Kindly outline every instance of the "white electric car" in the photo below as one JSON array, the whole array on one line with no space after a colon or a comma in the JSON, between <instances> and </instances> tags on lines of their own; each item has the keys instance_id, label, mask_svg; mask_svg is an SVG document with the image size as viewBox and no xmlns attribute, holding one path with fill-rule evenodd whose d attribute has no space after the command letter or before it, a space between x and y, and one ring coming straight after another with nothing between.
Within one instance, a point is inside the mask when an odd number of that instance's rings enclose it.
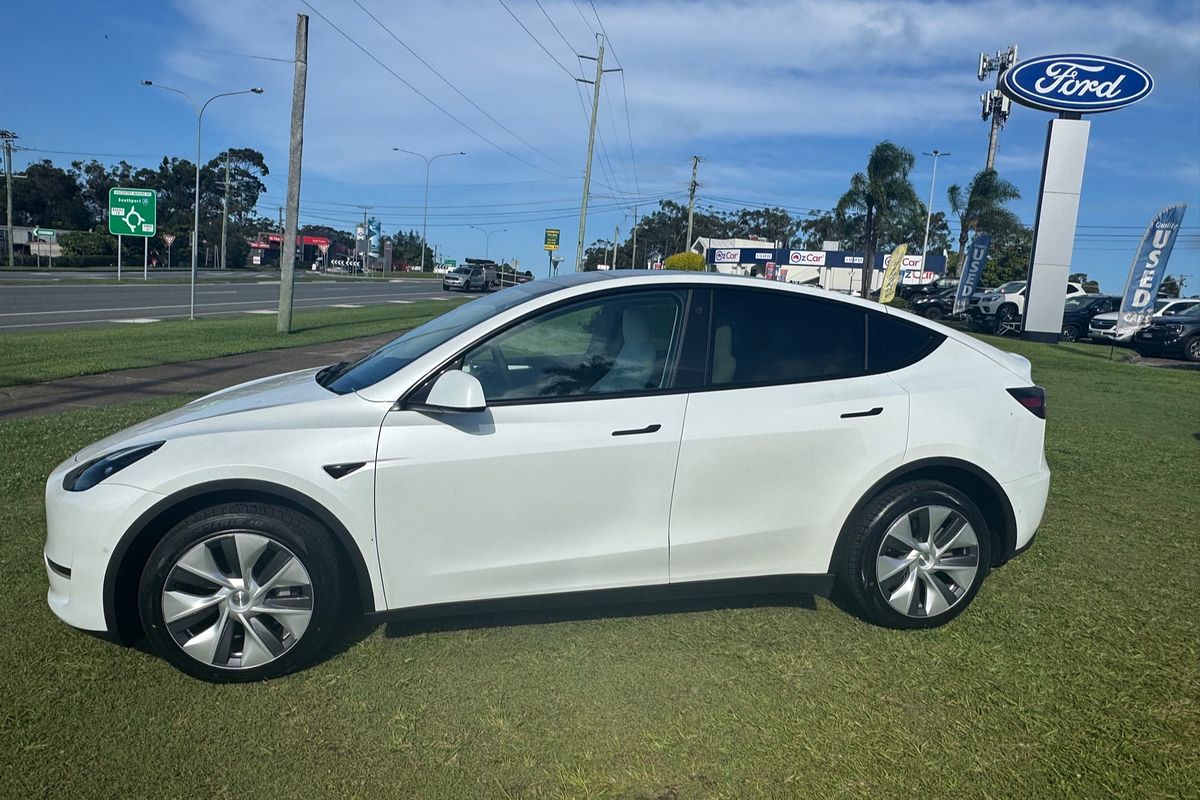
<instances>
[{"instance_id":1,"label":"white electric car","mask_svg":"<svg viewBox=\"0 0 1200 800\"><path fill-rule=\"evenodd\" d=\"M964 611L989 571L1029 545L1043 513L1050 475L1043 453L1045 394L1031 380L1028 361L912 315L816 289L711 274L612 271L549 279L512 287L451 310L356 362L271 377L217 392L89 446L56 468L48 479L45 559L51 609L68 624L128 643L144 634L164 658L191 675L219 682L276 676L311 662L348 613L377 620L551 603L780 591L842 595L868 621L896 628L936 627Z\"/></svg>"}]
</instances>

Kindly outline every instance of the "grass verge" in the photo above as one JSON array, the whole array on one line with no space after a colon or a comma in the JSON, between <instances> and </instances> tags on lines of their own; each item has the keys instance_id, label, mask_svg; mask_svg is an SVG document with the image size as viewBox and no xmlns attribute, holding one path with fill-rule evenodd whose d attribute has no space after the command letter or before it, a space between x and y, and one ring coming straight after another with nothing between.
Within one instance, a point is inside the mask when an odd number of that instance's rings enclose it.
<instances>
[{"instance_id":1,"label":"grass verge","mask_svg":"<svg viewBox=\"0 0 1200 800\"><path fill-rule=\"evenodd\" d=\"M147 325L101 326L83 329L8 334L4 336L4 347L0 349L0 386L9 386L111 371L328 342L403 330L422 323L463 301L457 297L409 304L384 304L355 309L296 310L293 317L293 333L286 335L276 333L276 317L271 315L202 318L195 321L168 320Z\"/></svg>"},{"instance_id":2,"label":"grass verge","mask_svg":"<svg viewBox=\"0 0 1200 800\"><path fill-rule=\"evenodd\" d=\"M1 612L0 641L0 797L250 796L476 798L565 798L1147 797L1200 797L1200 611L1195 568L1200 419L1197 375L1107 362L1100 350L1005 341L1000 345L1028 356L1049 394L1048 455L1054 474L1047 513L1033 549L991 576L972 609L945 629L904 633L868 627L828 603L782 599L478 617L448 623L389 625L309 671L263 685L215 687L187 679L150 654L97 641L61 625L44 605L42 484L49 469L77 447L175 404L159 401L0 423Z\"/></svg>"}]
</instances>

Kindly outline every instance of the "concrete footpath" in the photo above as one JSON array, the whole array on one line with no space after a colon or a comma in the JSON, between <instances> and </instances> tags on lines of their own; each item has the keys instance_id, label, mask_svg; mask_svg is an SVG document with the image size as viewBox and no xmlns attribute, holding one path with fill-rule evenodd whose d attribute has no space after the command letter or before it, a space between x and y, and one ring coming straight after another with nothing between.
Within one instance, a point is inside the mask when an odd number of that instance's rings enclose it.
<instances>
[{"instance_id":1,"label":"concrete footpath","mask_svg":"<svg viewBox=\"0 0 1200 800\"><path fill-rule=\"evenodd\" d=\"M62 379L43 383L0 388L0 421L77 409L109 406L139 400L178 395L206 393L261 377L359 358L396 337L395 333L309 346L263 351L195 361L115 371L101 374Z\"/></svg>"}]
</instances>

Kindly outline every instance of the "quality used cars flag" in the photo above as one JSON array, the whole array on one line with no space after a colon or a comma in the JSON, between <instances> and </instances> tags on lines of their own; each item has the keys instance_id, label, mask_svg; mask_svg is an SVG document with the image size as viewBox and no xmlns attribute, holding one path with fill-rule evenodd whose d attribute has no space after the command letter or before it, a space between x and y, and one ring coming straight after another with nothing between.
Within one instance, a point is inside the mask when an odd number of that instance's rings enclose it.
<instances>
[{"instance_id":1,"label":"quality used cars flag","mask_svg":"<svg viewBox=\"0 0 1200 800\"><path fill-rule=\"evenodd\" d=\"M880 293L880 303L886 304L894 300L896 286L899 280L901 265L907 250L907 244L901 244L895 248L888 261Z\"/></svg>"},{"instance_id":2,"label":"quality used cars flag","mask_svg":"<svg viewBox=\"0 0 1200 800\"><path fill-rule=\"evenodd\" d=\"M1165 274L1165 269L1179 231L1187 206L1181 203L1166 207L1151 221L1142 239L1130 269L1114 333L1118 337L1127 332L1135 331L1149 323L1152 316L1159 288Z\"/></svg>"},{"instance_id":3,"label":"quality used cars flag","mask_svg":"<svg viewBox=\"0 0 1200 800\"><path fill-rule=\"evenodd\" d=\"M989 233L977 233L974 237L970 246L966 251L964 263L960 265L959 274L960 278L951 315L962 314L966 309L969 298L976 290L984 268L991 238Z\"/></svg>"}]
</instances>

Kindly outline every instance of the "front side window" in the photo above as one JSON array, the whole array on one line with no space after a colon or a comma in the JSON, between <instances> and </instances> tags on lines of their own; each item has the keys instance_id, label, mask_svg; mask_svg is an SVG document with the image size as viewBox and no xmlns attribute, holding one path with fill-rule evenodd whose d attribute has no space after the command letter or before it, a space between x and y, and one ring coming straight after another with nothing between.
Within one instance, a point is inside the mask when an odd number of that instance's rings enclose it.
<instances>
[{"instance_id":1,"label":"front side window","mask_svg":"<svg viewBox=\"0 0 1200 800\"><path fill-rule=\"evenodd\" d=\"M776 291L719 289L714 292L712 315L711 384L719 387L841 378L864 373L866 368L866 312L853 305Z\"/></svg>"},{"instance_id":2,"label":"front side window","mask_svg":"<svg viewBox=\"0 0 1200 800\"><path fill-rule=\"evenodd\" d=\"M468 351L462 358L461 370L475 376L482 384L487 402L523 401L646 392L669 388L686 298L683 292L656 291L616 294L572 304L546 312L506 330Z\"/></svg>"}]
</instances>

